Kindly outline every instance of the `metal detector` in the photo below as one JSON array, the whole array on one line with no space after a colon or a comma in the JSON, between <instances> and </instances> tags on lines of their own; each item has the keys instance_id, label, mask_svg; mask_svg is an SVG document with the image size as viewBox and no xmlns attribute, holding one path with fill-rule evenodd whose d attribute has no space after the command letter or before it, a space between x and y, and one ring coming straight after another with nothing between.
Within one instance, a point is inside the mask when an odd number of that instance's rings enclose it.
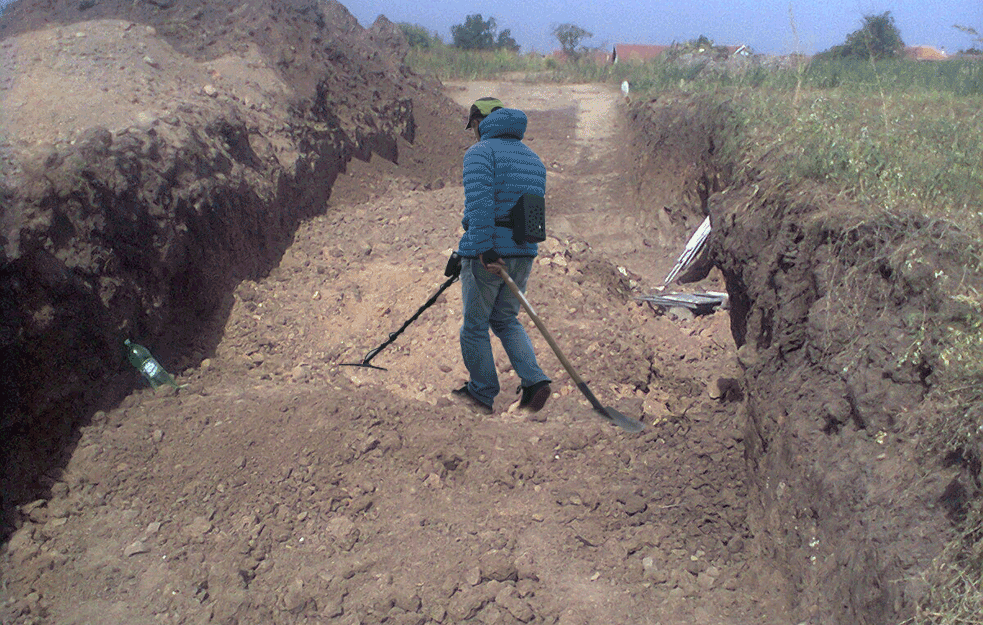
<instances>
[{"instance_id":1,"label":"metal detector","mask_svg":"<svg viewBox=\"0 0 983 625\"><path fill-rule=\"evenodd\" d=\"M460 273L456 273L448 278L439 288L437 292L426 301L420 309L397 330L389 334L389 338L378 347L368 352L362 362L358 363L341 363L341 366L357 366L371 368L386 371L387 369L370 364L371 359L384 349L395 341L399 335L423 313L428 308L434 304L440 295L458 279Z\"/></svg>"}]
</instances>

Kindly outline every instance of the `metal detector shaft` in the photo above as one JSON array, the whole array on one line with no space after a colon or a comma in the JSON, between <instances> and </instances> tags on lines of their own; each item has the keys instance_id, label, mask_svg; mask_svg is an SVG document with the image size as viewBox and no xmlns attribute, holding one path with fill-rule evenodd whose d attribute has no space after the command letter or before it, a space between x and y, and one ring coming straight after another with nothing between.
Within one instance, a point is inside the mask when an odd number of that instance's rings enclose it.
<instances>
[{"instance_id":1,"label":"metal detector shaft","mask_svg":"<svg viewBox=\"0 0 983 625\"><path fill-rule=\"evenodd\" d=\"M578 388L587 398L595 410L609 421L621 427L629 432L639 432L644 428L644 424L621 413L613 408L603 406L590 390L586 383L577 373L541 320L506 270L502 267L499 274L505 281L508 287L519 300L522 306L530 317Z\"/></svg>"},{"instance_id":2,"label":"metal detector shaft","mask_svg":"<svg viewBox=\"0 0 983 625\"><path fill-rule=\"evenodd\" d=\"M369 364L374 357L385 348L394 342L403 331L410 325L428 308L434 304L440 295L458 279L459 275L451 275L440 287L416 312L413 316L406 321L398 330L389 334L389 338L378 347L370 351L360 363L342 363L342 366L359 366L384 370L384 368Z\"/></svg>"}]
</instances>

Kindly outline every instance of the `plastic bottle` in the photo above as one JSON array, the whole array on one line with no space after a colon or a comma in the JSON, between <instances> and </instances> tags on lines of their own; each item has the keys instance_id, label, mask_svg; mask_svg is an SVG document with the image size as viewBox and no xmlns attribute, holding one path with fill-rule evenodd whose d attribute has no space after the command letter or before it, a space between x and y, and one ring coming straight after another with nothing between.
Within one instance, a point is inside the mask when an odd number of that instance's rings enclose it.
<instances>
[{"instance_id":1,"label":"plastic bottle","mask_svg":"<svg viewBox=\"0 0 983 625\"><path fill-rule=\"evenodd\" d=\"M137 369L141 372L144 377L154 389L166 384L172 385L176 388L182 388L175 381L172 375L167 372L153 356L148 349L143 346L126 339L124 343L128 360Z\"/></svg>"}]
</instances>

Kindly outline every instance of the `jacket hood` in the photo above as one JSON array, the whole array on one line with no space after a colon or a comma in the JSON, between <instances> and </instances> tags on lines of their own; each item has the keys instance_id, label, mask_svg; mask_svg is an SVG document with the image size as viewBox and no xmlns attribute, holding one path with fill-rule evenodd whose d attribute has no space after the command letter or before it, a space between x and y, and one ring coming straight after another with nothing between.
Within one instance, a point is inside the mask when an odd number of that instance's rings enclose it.
<instances>
[{"instance_id":1,"label":"jacket hood","mask_svg":"<svg viewBox=\"0 0 983 625\"><path fill-rule=\"evenodd\" d=\"M479 128L482 140L500 137L507 135L513 136L521 140L527 127L528 120L526 114L520 110L504 108L493 112L481 122Z\"/></svg>"}]
</instances>

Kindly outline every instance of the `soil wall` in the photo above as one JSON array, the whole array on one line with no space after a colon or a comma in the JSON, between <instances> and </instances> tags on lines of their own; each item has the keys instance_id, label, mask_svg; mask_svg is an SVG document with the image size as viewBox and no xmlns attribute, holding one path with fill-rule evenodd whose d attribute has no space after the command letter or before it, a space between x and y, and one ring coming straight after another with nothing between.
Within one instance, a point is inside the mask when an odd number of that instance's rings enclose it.
<instances>
[{"instance_id":1,"label":"soil wall","mask_svg":"<svg viewBox=\"0 0 983 625\"><path fill-rule=\"evenodd\" d=\"M437 84L415 76L401 63L404 43L396 28L383 18L367 31L336 1L280 2L235 3L19 2L5 11L0 33L6 54L5 113L0 121L2 223L0 242L0 385L4 507L22 500L92 412L115 404L134 387L134 378L120 346L125 337L149 346L167 367L180 370L208 356L218 342L237 282L256 278L276 266L299 221L325 210L334 182L352 159L400 161L410 178L422 158L412 150L419 129L440 137L455 137L437 112L455 106L442 97ZM427 171L419 170L420 185L442 184L432 172L450 171L460 147L428 142L437 150ZM91 76L109 64L121 70L86 81L102 88L72 93L62 87L75 76ZM25 105L34 94L61 93L56 102ZM180 29L178 25L191 18L201 29ZM151 75L127 75L131 67ZM158 116L155 102L168 111Z\"/></svg>"},{"instance_id":2,"label":"soil wall","mask_svg":"<svg viewBox=\"0 0 983 625\"><path fill-rule=\"evenodd\" d=\"M679 205L711 215L710 259L724 276L730 300L731 329L743 371L745 449L752 501L749 519L755 548L781 572L790 611L814 624L893 624L911 616L927 588L924 575L953 533L954 525L979 485L978 449L954 459L926 455L924 416L940 409L931 396L945 329L967 313L952 296L954 286L967 280L964 253L970 242L949 226L914 215L886 215L833 198L831 192L805 185L790 191L763 174L741 174L718 147L738 139L738 126L730 109L703 97L662 98L633 107L635 146L640 152L636 176L643 197L647 186L678 188Z\"/></svg>"},{"instance_id":3,"label":"soil wall","mask_svg":"<svg viewBox=\"0 0 983 625\"><path fill-rule=\"evenodd\" d=\"M960 256L968 242L942 224L921 217L880 215L862 206L832 205L822 191L802 192L795 198L762 192L766 179L753 185L730 189L710 200L715 262L724 274L733 304L731 318L746 390L746 454L754 499L751 520L756 547L769 556L788 581L789 603L809 622L890 624L912 616L926 589L924 575L953 533L954 508L946 503L946 494L955 483L973 484L978 477L971 466L925 455L923 416L941 408L931 400L939 346L946 328L965 313L949 295L964 271Z\"/></svg>"}]
</instances>

